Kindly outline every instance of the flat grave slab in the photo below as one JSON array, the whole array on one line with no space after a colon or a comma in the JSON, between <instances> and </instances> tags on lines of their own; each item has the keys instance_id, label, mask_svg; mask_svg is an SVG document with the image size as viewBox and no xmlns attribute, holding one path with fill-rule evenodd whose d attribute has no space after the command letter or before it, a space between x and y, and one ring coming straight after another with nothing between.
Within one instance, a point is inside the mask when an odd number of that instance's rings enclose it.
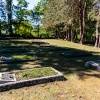
<instances>
[{"instance_id":1,"label":"flat grave slab","mask_svg":"<svg viewBox=\"0 0 100 100\"><path fill-rule=\"evenodd\" d=\"M0 73L0 84L2 84L10 82L15 82L16 81L15 74L5 73Z\"/></svg>"},{"instance_id":2,"label":"flat grave slab","mask_svg":"<svg viewBox=\"0 0 100 100\"><path fill-rule=\"evenodd\" d=\"M0 60L0 64L12 63L16 63L25 62L38 60L40 59L36 57L37 58L30 59L18 60L14 60L9 57L10 58L5 59L1 60L3 59Z\"/></svg>"},{"instance_id":3,"label":"flat grave slab","mask_svg":"<svg viewBox=\"0 0 100 100\"><path fill-rule=\"evenodd\" d=\"M21 80L13 82L9 82L4 84L0 84L0 92L3 91L7 91L8 90L20 88L29 86L33 86L38 84L42 84L50 82L59 81L64 81L65 79L62 73L61 73L55 69L51 67L49 67L50 68L52 68L50 69L57 73L56 75L44 76L46 77L33 78L25 80ZM48 68L48 67L46 67L44 68Z\"/></svg>"},{"instance_id":4,"label":"flat grave slab","mask_svg":"<svg viewBox=\"0 0 100 100\"><path fill-rule=\"evenodd\" d=\"M55 45L50 45L46 44L48 45L38 45L41 47L55 47Z\"/></svg>"},{"instance_id":5,"label":"flat grave slab","mask_svg":"<svg viewBox=\"0 0 100 100\"><path fill-rule=\"evenodd\" d=\"M79 52L70 53L66 52L68 53L64 52L60 54L65 57L83 57L88 56L92 56L92 54L90 53L77 53Z\"/></svg>"},{"instance_id":6,"label":"flat grave slab","mask_svg":"<svg viewBox=\"0 0 100 100\"><path fill-rule=\"evenodd\" d=\"M1 48L0 53L17 53L24 52L28 52L30 51L26 48L16 48L18 49L12 48L13 49L9 48L11 49L2 49Z\"/></svg>"},{"instance_id":7,"label":"flat grave slab","mask_svg":"<svg viewBox=\"0 0 100 100\"><path fill-rule=\"evenodd\" d=\"M13 59L11 57L7 57L1 56L0 60L3 61L9 61Z\"/></svg>"},{"instance_id":8,"label":"flat grave slab","mask_svg":"<svg viewBox=\"0 0 100 100\"><path fill-rule=\"evenodd\" d=\"M23 48L23 46L19 45L15 45L11 46L3 46L2 49L5 49L8 48L6 49L11 48Z\"/></svg>"},{"instance_id":9,"label":"flat grave slab","mask_svg":"<svg viewBox=\"0 0 100 100\"><path fill-rule=\"evenodd\" d=\"M100 72L100 60L96 60L98 61L89 61L85 63L85 66L91 68Z\"/></svg>"},{"instance_id":10,"label":"flat grave slab","mask_svg":"<svg viewBox=\"0 0 100 100\"><path fill-rule=\"evenodd\" d=\"M54 47L50 46L52 47L46 47L45 50L48 51L63 51L70 50L70 48L66 48L58 47Z\"/></svg>"},{"instance_id":11,"label":"flat grave slab","mask_svg":"<svg viewBox=\"0 0 100 100\"><path fill-rule=\"evenodd\" d=\"M41 45L48 45L49 43L38 41L36 41L32 40L31 42L32 44Z\"/></svg>"}]
</instances>

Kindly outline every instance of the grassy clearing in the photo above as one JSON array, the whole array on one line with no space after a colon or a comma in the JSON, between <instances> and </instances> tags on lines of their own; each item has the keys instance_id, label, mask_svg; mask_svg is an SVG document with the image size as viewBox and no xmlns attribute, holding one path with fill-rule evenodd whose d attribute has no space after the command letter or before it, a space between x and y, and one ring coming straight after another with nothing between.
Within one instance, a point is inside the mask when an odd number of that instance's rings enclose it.
<instances>
[{"instance_id":1,"label":"grassy clearing","mask_svg":"<svg viewBox=\"0 0 100 100\"><path fill-rule=\"evenodd\" d=\"M28 100L99 100L100 98L100 72L95 71L90 68L85 67L85 63L86 61L95 60L100 60L100 48L96 48L92 46L88 46L70 42L63 40L44 39L40 39L42 40L33 40L40 42L40 44L44 44L48 43L51 45L55 45L61 47L66 47L72 49L65 52L71 53L70 52L84 53L82 52L88 53L88 52L93 54L92 56L80 57L69 58L61 56L60 53L62 53L62 51L55 51L53 52L49 51L45 51L44 47L40 47L39 44L32 44L29 42L32 40L17 40L11 41L10 40L11 44L15 44L19 43L24 45L23 46L28 48L30 50L32 50L31 56L33 54L37 54L35 55L41 58L41 59L37 61L17 64L6 64L0 65L0 71L9 71L20 70L29 68L46 67L50 67L50 66L55 68L64 74L64 75L67 80L65 81L48 83L29 87L19 88L21 89L12 90L4 92L0 92L0 100L23 100L21 99ZM6 56L10 54L0 54L0 55L4 55ZM11 54L14 55L16 54Z\"/></svg>"}]
</instances>

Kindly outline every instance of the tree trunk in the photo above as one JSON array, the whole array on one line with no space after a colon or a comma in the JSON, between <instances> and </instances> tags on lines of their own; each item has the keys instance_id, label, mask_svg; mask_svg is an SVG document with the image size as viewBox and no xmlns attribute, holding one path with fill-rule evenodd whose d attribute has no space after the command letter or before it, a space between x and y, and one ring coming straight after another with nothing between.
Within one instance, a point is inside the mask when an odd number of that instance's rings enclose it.
<instances>
[{"instance_id":1,"label":"tree trunk","mask_svg":"<svg viewBox=\"0 0 100 100\"><path fill-rule=\"evenodd\" d=\"M71 33L71 42L73 42L73 36L74 38L73 29L71 25L71 31L70 29Z\"/></svg>"},{"instance_id":2,"label":"tree trunk","mask_svg":"<svg viewBox=\"0 0 100 100\"><path fill-rule=\"evenodd\" d=\"M80 28L79 26L80 30L80 43L83 44L83 11L82 4L81 0L79 0L79 24Z\"/></svg>"},{"instance_id":3,"label":"tree trunk","mask_svg":"<svg viewBox=\"0 0 100 100\"><path fill-rule=\"evenodd\" d=\"M11 19L8 23L9 23L8 26L9 24L8 29L9 27L9 33L12 37L13 35L12 27L12 23Z\"/></svg>"},{"instance_id":4,"label":"tree trunk","mask_svg":"<svg viewBox=\"0 0 100 100\"><path fill-rule=\"evenodd\" d=\"M8 30L10 35L12 36L13 35L12 26L12 0L6 0L6 4L7 2L6 6L8 18Z\"/></svg>"},{"instance_id":5,"label":"tree trunk","mask_svg":"<svg viewBox=\"0 0 100 100\"><path fill-rule=\"evenodd\" d=\"M0 23L0 37L1 35L1 21Z\"/></svg>"},{"instance_id":6,"label":"tree trunk","mask_svg":"<svg viewBox=\"0 0 100 100\"><path fill-rule=\"evenodd\" d=\"M100 35L97 36L99 36L98 39L98 48L100 48Z\"/></svg>"},{"instance_id":7,"label":"tree trunk","mask_svg":"<svg viewBox=\"0 0 100 100\"><path fill-rule=\"evenodd\" d=\"M73 35L73 42L77 41L77 32L78 31L74 30Z\"/></svg>"},{"instance_id":8,"label":"tree trunk","mask_svg":"<svg viewBox=\"0 0 100 100\"><path fill-rule=\"evenodd\" d=\"M96 36L95 47L98 47L99 41L99 37L98 30L98 26L99 22L97 20L96 25Z\"/></svg>"},{"instance_id":9,"label":"tree trunk","mask_svg":"<svg viewBox=\"0 0 100 100\"><path fill-rule=\"evenodd\" d=\"M71 26L69 26L68 35L68 41L71 41Z\"/></svg>"},{"instance_id":10,"label":"tree trunk","mask_svg":"<svg viewBox=\"0 0 100 100\"><path fill-rule=\"evenodd\" d=\"M86 1L84 2L83 13L83 35L85 32L85 15L86 5Z\"/></svg>"}]
</instances>

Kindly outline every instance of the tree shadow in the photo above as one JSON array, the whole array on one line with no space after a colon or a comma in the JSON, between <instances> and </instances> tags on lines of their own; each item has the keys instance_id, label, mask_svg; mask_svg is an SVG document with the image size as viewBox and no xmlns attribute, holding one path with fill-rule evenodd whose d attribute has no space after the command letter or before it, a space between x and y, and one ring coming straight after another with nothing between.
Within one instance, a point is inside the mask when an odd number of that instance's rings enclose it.
<instances>
[{"instance_id":1,"label":"tree shadow","mask_svg":"<svg viewBox=\"0 0 100 100\"><path fill-rule=\"evenodd\" d=\"M24 47L26 47L31 51L25 54L30 55L35 55L39 58L41 59L35 63L35 64L39 65L43 67L52 67L63 73L65 75L67 75L75 73L80 77L80 72L92 72L92 69L88 67L85 66L85 62L90 61L98 60L100 59L100 55L97 54L100 52L90 52L78 49L68 48L70 49L66 48L65 49L65 50L55 50L59 48L57 46L53 45L51 45L48 43L39 41L37 42L32 43L25 41L21 41L17 42L17 40L15 41L10 41L11 44L15 44L19 43L20 44L24 44L23 48ZM22 65L27 63L28 62L24 62L20 64L5 64L0 66L0 70L3 71L5 68L5 71L20 70L24 69L20 67L22 66ZM87 56L73 57L66 57L61 55L61 53L64 53L62 52L67 52L68 54L72 53L74 56L74 54L76 55L85 53L83 54L93 54L90 56L91 55ZM97 74L91 73L90 77L95 77L100 78L98 72ZM52 51L48 49L45 46L47 46L47 45L52 48L56 48L56 49ZM15 55L19 54L14 53L12 54L0 54L1 55L7 56L9 55L13 55L17 54ZM89 76L88 74L86 75L84 73L82 77L85 76ZM59 47L61 49L63 48L64 49L63 47ZM39 46L42 45L43 45L43 46ZM95 54L97 55L94 55ZM34 64L33 65L34 67Z\"/></svg>"},{"instance_id":2,"label":"tree shadow","mask_svg":"<svg viewBox=\"0 0 100 100\"><path fill-rule=\"evenodd\" d=\"M79 79L84 80L88 78L93 77L100 78L100 74L98 73L93 74L84 72L82 72L78 73L78 75Z\"/></svg>"},{"instance_id":3,"label":"tree shadow","mask_svg":"<svg viewBox=\"0 0 100 100\"><path fill-rule=\"evenodd\" d=\"M37 48L38 50L37 46L31 45L30 42L17 40L11 41L5 40L5 41L1 41L0 43L2 44L6 42L7 41L10 42L9 45L6 46L8 47L4 46L6 47L2 46L1 45L0 50L4 49L2 48L9 50L10 50L12 51L7 53L6 51L6 53L4 52L2 53L1 51L0 55L0 56L9 57L16 55L16 56L19 55L17 56L22 55L33 56L34 58L36 51L37 53ZM26 62L17 62L11 63L7 62L9 63L0 64L0 70L1 72L4 71L20 70L24 69L20 66L26 65L24 64L28 64L28 62L34 62L32 61L28 61ZM21 48L27 48L28 50L28 52L20 51ZM16 47L17 44L25 44L23 45L18 46L20 47ZM12 43L13 45L15 47L12 47ZM12 52L13 49L14 52ZM17 49L17 53L16 51Z\"/></svg>"},{"instance_id":4,"label":"tree shadow","mask_svg":"<svg viewBox=\"0 0 100 100\"><path fill-rule=\"evenodd\" d=\"M75 49L71 48L68 50L63 51L57 50L52 50L54 51L48 50L44 50L47 48L45 47L42 47L38 49L41 49L40 52L37 53L37 56L40 57L41 57L41 62L39 63L41 66L48 67L53 67L58 70L65 74L65 75L75 73L77 73L77 76L81 71L84 72L92 72L93 69L90 67L90 68L85 66L85 64L87 61L91 61L98 60L100 59L100 55L98 55L98 53L100 54L99 52L90 52L78 49ZM74 57L66 57L61 55L61 53L64 53L62 52L67 52L69 54L78 55ZM97 74L93 74L90 76L95 76L96 78L96 75ZM78 56L80 54L87 54L84 56L85 55ZM97 75L98 77L100 75L99 73L99 75ZM94 55L95 54L97 55Z\"/></svg>"}]
</instances>

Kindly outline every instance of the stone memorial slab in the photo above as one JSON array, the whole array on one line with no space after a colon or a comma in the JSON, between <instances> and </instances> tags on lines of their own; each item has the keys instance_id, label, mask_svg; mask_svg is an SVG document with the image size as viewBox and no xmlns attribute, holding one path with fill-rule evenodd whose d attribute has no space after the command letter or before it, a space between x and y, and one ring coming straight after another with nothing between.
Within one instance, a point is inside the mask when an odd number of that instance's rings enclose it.
<instances>
[{"instance_id":1,"label":"stone memorial slab","mask_svg":"<svg viewBox=\"0 0 100 100\"><path fill-rule=\"evenodd\" d=\"M5 49L0 50L1 53L15 53L19 52L17 53L22 52L27 52L30 51L26 48L20 48L16 49L12 48L14 49L9 49L5 48Z\"/></svg>"},{"instance_id":2,"label":"stone memorial slab","mask_svg":"<svg viewBox=\"0 0 100 100\"><path fill-rule=\"evenodd\" d=\"M70 48L66 48L56 47L46 47L45 49L48 51L61 51L70 50Z\"/></svg>"},{"instance_id":3,"label":"stone memorial slab","mask_svg":"<svg viewBox=\"0 0 100 100\"><path fill-rule=\"evenodd\" d=\"M12 59L9 57L6 59L2 59L0 60L0 64L4 64L13 63L18 63L22 62L35 61L40 59L36 57L37 58L29 59L17 60Z\"/></svg>"},{"instance_id":4,"label":"stone memorial slab","mask_svg":"<svg viewBox=\"0 0 100 100\"><path fill-rule=\"evenodd\" d=\"M15 82L16 81L15 74L4 73L0 73L0 84L11 82Z\"/></svg>"},{"instance_id":5,"label":"stone memorial slab","mask_svg":"<svg viewBox=\"0 0 100 100\"><path fill-rule=\"evenodd\" d=\"M44 45L49 45L49 43L44 42L40 41L36 41L32 40L31 43L34 44L41 46Z\"/></svg>"},{"instance_id":6,"label":"stone memorial slab","mask_svg":"<svg viewBox=\"0 0 100 100\"><path fill-rule=\"evenodd\" d=\"M50 45L46 44L48 45L38 45L41 47L54 47L56 45Z\"/></svg>"},{"instance_id":7,"label":"stone memorial slab","mask_svg":"<svg viewBox=\"0 0 100 100\"><path fill-rule=\"evenodd\" d=\"M1 56L3 57L0 57L2 61L11 61L13 59L11 57L7 57Z\"/></svg>"},{"instance_id":8,"label":"stone memorial slab","mask_svg":"<svg viewBox=\"0 0 100 100\"><path fill-rule=\"evenodd\" d=\"M58 73L56 75L52 75L48 76L50 75L47 76L35 78L33 78L22 80L18 80L20 81L15 80L12 82L8 82L4 84L0 84L0 92L5 91L12 89L16 89L28 86L34 86L34 85L48 83L56 81L64 81L65 79L65 78L62 73L53 68L49 67L50 68L55 72Z\"/></svg>"},{"instance_id":9,"label":"stone memorial slab","mask_svg":"<svg viewBox=\"0 0 100 100\"><path fill-rule=\"evenodd\" d=\"M65 57L80 57L91 56L93 54L89 53L77 53L79 52L70 53L66 52L68 53L64 52L60 54Z\"/></svg>"},{"instance_id":10,"label":"stone memorial slab","mask_svg":"<svg viewBox=\"0 0 100 100\"><path fill-rule=\"evenodd\" d=\"M5 49L8 48L6 49L11 48L23 48L23 46L19 45L14 45L10 46L4 46L1 48Z\"/></svg>"},{"instance_id":11,"label":"stone memorial slab","mask_svg":"<svg viewBox=\"0 0 100 100\"><path fill-rule=\"evenodd\" d=\"M89 61L85 63L85 66L91 68L100 72L100 60L96 60L98 61Z\"/></svg>"}]
</instances>

